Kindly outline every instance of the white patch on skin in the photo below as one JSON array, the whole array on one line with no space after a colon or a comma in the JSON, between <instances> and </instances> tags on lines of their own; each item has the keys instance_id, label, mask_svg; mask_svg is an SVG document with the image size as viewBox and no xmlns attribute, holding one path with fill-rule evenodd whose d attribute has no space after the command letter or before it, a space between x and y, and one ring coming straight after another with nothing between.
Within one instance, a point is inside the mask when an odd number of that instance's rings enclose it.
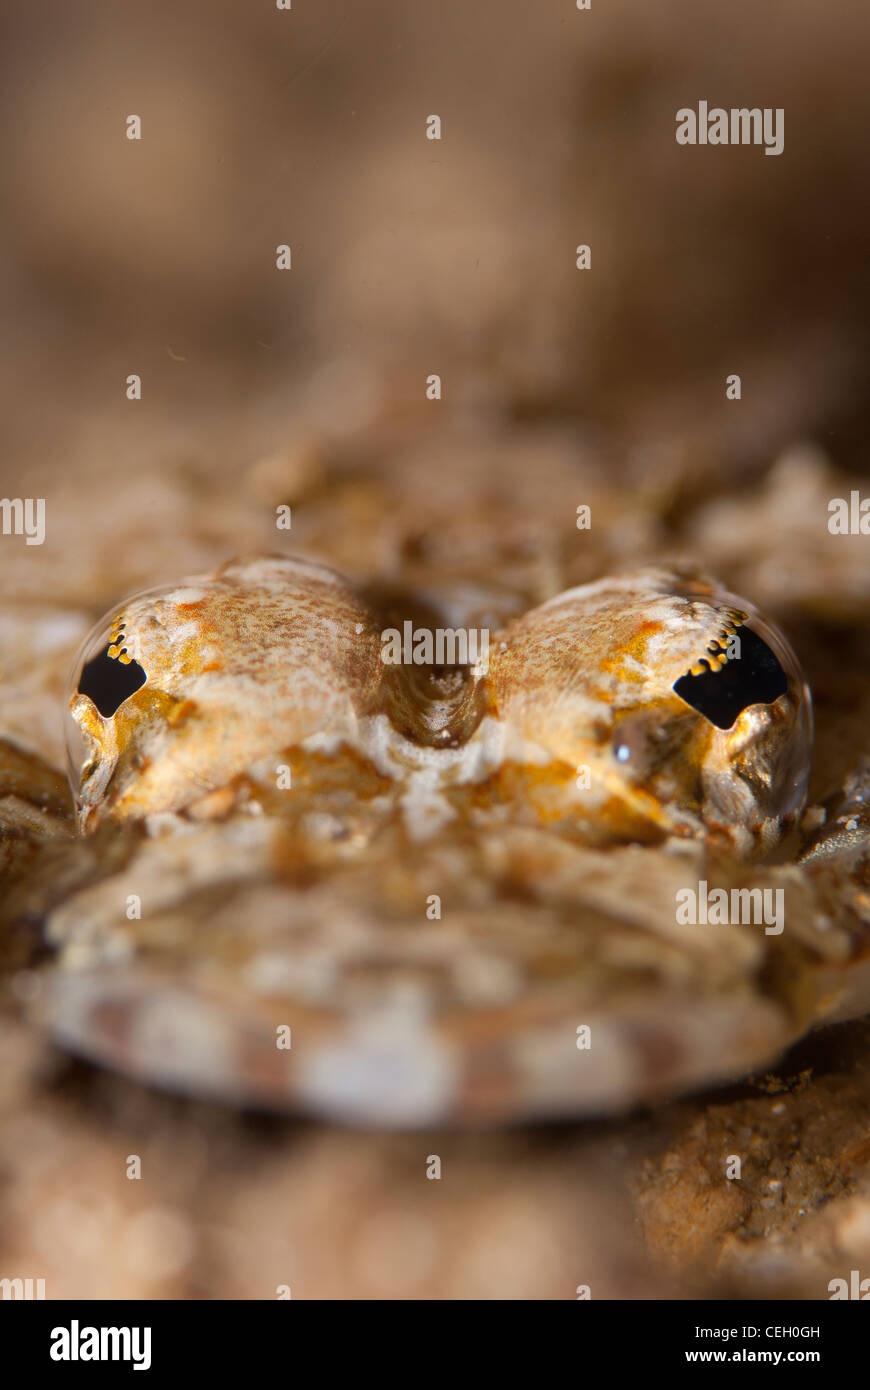
<instances>
[{"instance_id":1,"label":"white patch on skin","mask_svg":"<svg viewBox=\"0 0 870 1390\"><path fill-rule=\"evenodd\" d=\"M398 781L410 772L434 771L448 783L460 785L484 780L504 762L508 732L504 723L486 715L468 742L459 748L438 748L412 743L396 730L385 714L359 720L360 749L372 762L381 775ZM521 740L513 740L521 744L528 754L526 761L545 762L550 760L551 755L537 746Z\"/></svg>"},{"instance_id":2,"label":"white patch on skin","mask_svg":"<svg viewBox=\"0 0 870 1390\"><path fill-rule=\"evenodd\" d=\"M204 588L189 586L179 588L172 591L172 598L173 604L177 607L199 602L208 597L208 591Z\"/></svg>"},{"instance_id":3,"label":"white patch on skin","mask_svg":"<svg viewBox=\"0 0 870 1390\"><path fill-rule=\"evenodd\" d=\"M453 962L453 975L454 985L464 1004L474 1007L499 1007L507 1005L520 995L523 985L522 973L514 963L505 958L479 953L471 953L466 950L461 958Z\"/></svg>"},{"instance_id":4,"label":"white patch on skin","mask_svg":"<svg viewBox=\"0 0 870 1390\"><path fill-rule=\"evenodd\" d=\"M192 1079L199 1085L218 1091L224 1089L235 1068L235 1041L225 1022L207 1005L184 993L160 993L139 1005L134 1001L129 1044L134 1064L169 1085L176 1083L188 1085Z\"/></svg>"},{"instance_id":5,"label":"white patch on skin","mask_svg":"<svg viewBox=\"0 0 870 1390\"><path fill-rule=\"evenodd\" d=\"M483 780L500 767L505 760L508 732L503 722L486 714L466 745L454 751L460 755L454 760L459 773L456 779L461 785ZM539 750L543 758L543 750Z\"/></svg>"},{"instance_id":6,"label":"white patch on skin","mask_svg":"<svg viewBox=\"0 0 870 1390\"><path fill-rule=\"evenodd\" d=\"M409 838L414 841L421 841L436 835L456 814L440 787L440 776L438 768L427 768L410 773L407 788L399 798Z\"/></svg>"},{"instance_id":7,"label":"white patch on skin","mask_svg":"<svg viewBox=\"0 0 870 1390\"><path fill-rule=\"evenodd\" d=\"M101 962L101 943L85 940L76 940L66 946L63 953L63 968L71 973L84 972L97 968Z\"/></svg>"},{"instance_id":8,"label":"white patch on skin","mask_svg":"<svg viewBox=\"0 0 870 1390\"><path fill-rule=\"evenodd\" d=\"M167 638L173 646L177 646L189 640L198 638L199 632L199 624L193 617L183 622L174 622L166 633Z\"/></svg>"},{"instance_id":9,"label":"white patch on skin","mask_svg":"<svg viewBox=\"0 0 870 1390\"><path fill-rule=\"evenodd\" d=\"M79 1046L89 1037L91 1031L93 1011L105 998L105 982L101 975L73 974L49 979L41 994L41 1003L50 1019L51 1030L54 1037L62 1043Z\"/></svg>"},{"instance_id":10,"label":"white patch on skin","mask_svg":"<svg viewBox=\"0 0 870 1390\"><path fill-rule=\"evenodd\" d=\"M92 974L69 974L51 982L39 1006L49 1020L53 1036L73 1050L103 1060L111 1060L108 1048L111 1041L99 1031L100 1010L126 1013L129 1024L128 1037L121 1050L128 1048L133 1068L158 1084L187 1089L193 1084L205 1091L226 1094L228 1078L235 1076L235 1042L232 1032L212 1007L183 992L147 992L134 973L126 972L113 980L102 971Z\"/></svg>"},{"instance_id":11,"label":"white patch on skin","mask_svg":"<svg viewBox=\"0 0 870 1390\"><path fill-rule=\"evenodd\" d=\"M505 725L487 716L467 744L458 748L435 748L412 743L396 730L385 714L360 720L360 748L381 774L405 786L400 801L408 834L413 840L422 841L438 833L455 815L445 792L448 786L483 780L499 767L504 757ZM540 749L539 761L547 761L547 755Z\"/></svg>"},{"instance_id":12,"label":"white patch on skin","mask_svg":"<svg viewBox=\"0 0 870 1390\"><path fill-rule=\"evenodd\" d=\"M591 1047L587 1050L577 1049L576 1032L565 1022L546 1030L517 1035L511 1047L511 1057L518 1074L519 1089L526 1107L542 1113L563 1111L567 1107L586 1112L600 1107L602 1111L618 1107L637 1087L638 1071L634 1049L626 1041L621 1028L603 1019L585 1019L578 1016L578 1022L589 1022L591 1029Z\"/></svg>"},{"instance_id":13,"label":"white patch on skin","mask_svg":"<svg viewBox=\"0 0 870 1390\"><path fill-rule=\"evenodd\" d=\"M299 1092L301 1099L338 1120L409 1126L429 1124L448 1111L457 1091L460 1070L458 1056L431 1028L425 1001L415 989L396 994L375 1012L348 1019L338 1040L318 1047L307 1055L301 1048L297 1058Z\"/></svg>"},{"instance_id":14,"label":"white patch on skin","mask_svg":"<svg viewBox=\"0 0 870 1390\"><path fill-rule=\"evenodd\" d=\"M346 821L329 812L318 810L314 810L302 816L302 825L304 832L313 839L328 842L346 838L348 830Z\"/></svg>"},{"instance_id":15,"label":"white patch on skin","mask_svg":"<svg viewBox=\"0 0 870 1390\"><path fill-rule=\"evenodd\" d=\"M300 746L305 752L317 752L329 756L335 755L343 745L349 743L348 734L344 731L318 731L301 741Z\"/></svg>"},{"instance_id":16,"label":"white patch on skin","mask_svg":"<svg viewBox=\"0 0 870 1390\"><path fill-rule=\"evenodd\" d=\"M289 996L310 1003L327 1004L334 996L338 961L333 952L297 949L298 953L260 953L244 968L245 985L260 996Z\"/></svg>"}]
</instances>

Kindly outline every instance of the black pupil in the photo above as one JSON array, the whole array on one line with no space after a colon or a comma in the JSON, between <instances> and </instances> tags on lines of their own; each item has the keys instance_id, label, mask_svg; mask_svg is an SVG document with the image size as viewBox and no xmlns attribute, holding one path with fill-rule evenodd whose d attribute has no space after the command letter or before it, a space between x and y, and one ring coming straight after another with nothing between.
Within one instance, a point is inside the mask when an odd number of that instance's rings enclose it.
<instances>
[{"instance_id":1,"label":"black pupil","mask_svg":"<svg viewBox=\"0 0 870 1390\"><path fill-rule=\"evenodd\" d=\"M138 663L132 660L127 664L108 656L108 646L84 665L79 682L79 692L89 697L104 718L112 717L124 701L143 685L147 678L145 671Z\"/></svg>"},{"instance_id":2,"label":"black pupil","mask_svg":"<svg viewBox=\"0 0 870 1390\"><path fill-rule=\"evenodd\" d=\"M740 655L730 659L717 671L709 670L697 675L685 674L672 686L677 695L722 730L730 728L740 713L749 706L758 703L771 703L787 692L787 677L775 655L759 636L749 628L743 627L739 630Z\"/></svg>"}]
</instances>

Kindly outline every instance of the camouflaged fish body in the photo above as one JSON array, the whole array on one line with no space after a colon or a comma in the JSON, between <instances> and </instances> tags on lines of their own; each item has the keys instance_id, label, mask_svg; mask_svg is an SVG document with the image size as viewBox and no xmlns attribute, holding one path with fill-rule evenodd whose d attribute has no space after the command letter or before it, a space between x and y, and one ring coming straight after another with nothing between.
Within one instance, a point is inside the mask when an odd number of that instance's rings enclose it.
<instances>
[{"instance_id":1,"label":"camouflaged fish body","mask_svg":"<svg viewBox=\"0 0 870 1390\"><path fill-rule=\"evenodd\" d=\"M69 896L49 917L48 936L60 953L37 1007L60 1042L135 1076L193 1093L365 1123L407 1125L606 1112L760 1067L820 1018L864 1008L865 928L855 893L841 893L842 862L764 867L756 863L794 823L805 798L811 731L810 697L786 641L748 605L696 574L651 568L571 590L492 631L486 669L390 666L381 659L386 616L376 598L309 560L248 560L128 602L95 632L79 659L70 705L73 774L82 831L135 836L125 867ZM760 924L679 923L674 905L681 888L708 886L782 891L787 928L774 938Z\"/></svg>"}]
</instances>

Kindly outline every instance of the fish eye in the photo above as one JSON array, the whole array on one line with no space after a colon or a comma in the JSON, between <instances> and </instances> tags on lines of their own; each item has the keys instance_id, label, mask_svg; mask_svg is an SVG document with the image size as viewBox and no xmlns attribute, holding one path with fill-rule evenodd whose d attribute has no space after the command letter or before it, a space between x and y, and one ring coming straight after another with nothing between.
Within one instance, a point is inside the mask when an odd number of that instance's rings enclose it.
<instances>
[{"instance_id":1,"label":"fish eye","mask_svg":"<svg viewBox=\"0 0 870 1390\"><path fill-rule=\"evenodd\" d=\"M744 709L756 704L772 704L788 691L788 675L773 650L760 635L747 626L742 626L733 634L734 649L718 647L674 683L673 690L678 696L721 730L729 729Z\"/></svg>"},{"instance_id":2,"label":"fish eye","mask_svg":"<svg viewBox=\"0 0 870 1390\"><path fill-rule=\"evenodd\" d=\"M82 750L79 723L71 713L71 703L79 694L89 699L104 720L112 718L126 701L147 683L148 673L133 654L139 647L128 635L125 609L114 609L102 618L88 633L78 649L70 671L66 710L67 745L71 767L77 768ZM144 592L136 598L158 597L171 589L165 585Z\"/></svg>"},{"instance_id":3,"label":"fish eye","mask_svg":"<svg viewBox=\"0 0 870 1390\"><path fill-rule=\"evenodd\" d=\"M147 677L146 673L139 663L129 657L124 649L108 643L102 650L83 665L78 683L78 691L90 699L104 718L111 718L126 700L146 683Z\"/></svg>"}]
</instances>

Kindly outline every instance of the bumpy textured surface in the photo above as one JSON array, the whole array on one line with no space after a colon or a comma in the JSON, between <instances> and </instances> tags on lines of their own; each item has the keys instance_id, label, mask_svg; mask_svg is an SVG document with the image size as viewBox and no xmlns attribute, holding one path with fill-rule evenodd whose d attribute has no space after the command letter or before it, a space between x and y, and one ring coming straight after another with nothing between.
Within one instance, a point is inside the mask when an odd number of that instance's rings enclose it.
<instances>
[{"instance_id":1,"label":"bumpy textured surface","mask_svg":"<svg viewBox=\"0 0 870 1390\"><path fill-rule=\"evenodd\" d=\"M433 757L457 768L484 719L442 749L411 738L420 690L391 695L398 734L377 741L378 713L366 714L370 751L332 740L291 754L292 789L278 789L272 755L256 776L232 774L232 791L206 786L185 812L159 812L146 833L134 816L78 834L64 782L61 718L72 654L108 597L96 587L92 607L59 606L48 552L26 602L7 607L7 660L16 677L4 687L4 972L13 985L6 1031L9 1087L11 1194L25 1212L41 1168L18 1169L23 1156L61 1145L65 1164L83 1163L78 1202L92 1214L90 1173L140 1151L151 1129L164 1147L155 1205L125 1217L127 1186L104 1198L106 1222L149 1221L154 1279L133 1281L103 1252L89 1275L76 1274L47 1236L38 1238L58 1288L263 1291L259 1272L244 1273L245 1251L264 1250L282 1179L267 1154L215 1111L190 1112L96 1073L64 1072L38 1040L48 1035L131 1075L197 1097L293 1108L382 1127L508 1120L585 1108L594 1114L762 1068L816 1019L861 998L867 919L865 697L826 654L826 633L796 605L784 615L815 691L818 757L804 825L759 864L702 835L637 844L592 843L552 800L574 787L567 760L560 779L522 762L481 764L469 784L448 775L446 793L429 774ZM814 1088L705 1111L702 1100L575 1139L477 1140L425 1131L417 1140L323 1137L310 1152L301 1130L284 1131L280 1151L296 1153L295 1240L317 1171L331 1171L335 1191L372 1163L377 1229L351 1234L361 1216L351 1202L347 1230L319 1225L336 1244L335 1266L315 1277L308 1254L297 1273L309 1292L396 1291L378 1262L410 1222L419 1226L403 1265L420 1261L418 1292L501 1289L489 1220L530 1260L512 1290L554 1296L584 1261L600 1293L641 1292L650 1251L675 1267L673 1291L701 1287L716 1263L720 1290L793 1286L817 1297L826 1258L834 1275L844 1256L815 1254L802 1266L790 1244L791 1196L808 1211L832 1189L859 1201L863 1106L858 1073L836 1139L851 1159L829 1158L825 1177L805 1170L807 1140L788 1139L774 1107L810 1126ZM594 564L618 569L609 525L580 546L572 533L576 462L567 452L547 494L564 512L554 531L569 558L542 576L534 555L518 565L484 508L470 554L414 560L411 585L370 572L337 589L352 628L405 613L431 623L435 594L452 593L454 621L491 621L516 645L565 608L558 596ZM253 1213L254 1190L205 1187L207 1203L241 1202L232 1258L212 1269L210 1219L188 1188L198 1113L213 1145L227 1123L230 1167L253 1163L270 1194ZM696 880L783 887L788 927L778 938L751 926L676 927L674 891ZM339 563L342 537L330 528L346 494L340 480L297 516L304 547ZM447 1189L443 1219L418 1210L414 1165L432 1153L454 1157L463 1187ZM354 507L367 493L384 499L395 537L420 514L414 482L404 474L386 505L382 472L353 482ZM739 1192L716 1176L729 1153L756 1151L760 1103L771 1155ZM504 681L492 659L493 705L528 738L529 686ZM637 1191L647 1251L637 1246L608 1194L614 1171ZM452 1265L450 1224L483 1221L474 1270ZM85 1116L106 1104L120 1127L100 1159ZM710 1158L709 1188L692 1197L678 1175L696 1172L689 1151L700 1143ZM590 1239L585 1256L557 1233L577 1201ZM784 460L770 478L791 489L795 469L822 468L806 455ZM843 551L830 539L826 602L835 601ZM411 1183L398 1208L374 1172L401 1174ZM336 599L336 582L304 566L320 601ZM339 644L328 645L330 681L348 679ZM544 1216L533 1195L540 1185L564 1194ZM414 748L421 765L396 772L398 747ZM779 1229L785 1254L770 1274L770 1233ZM820 473L807 498L849 483ZM500 585L474 571L488 546ZM290 1052L273 1047L278 1024L294 1029ZM587 1023L596 1045L578 1052L575 1028ZM603 1250L626 1240L619 1274ZM769 605L774 593L757 575L753 597ZM426 919L427 898L441 896L442 920ZM696 1233L681 1247L678 1208ZM131 894L142 899L141 921L125 915ZM275 1269L294 1261L276 1236ZM31 557L10 555L7 583ZM38 1235L25 1224L18 1238L27 1252ZM354 661L349 680L356 691L366 668ZM745 590L736 561L723 577ZM667 1236L655 1211L669 1202ZM469 487L469 452L456 463ZM325 690L317 701L321 721L330 713ZM171 1252L182 1274L163 1276Z\"/></svg>"},{"instance_id":2,"label":"bumpy textured surface","mask_svg":"<svg viewBox=\"0 0 870 1390\"><path fill-rule=\"evenodd\" d=\"M294 1109L375 1126L607 1113L760 1065L826 1013L862 1009L867 932L842 909L835 922L793 869L756 870L738 858L772 848L803 806L809 757L809 694L784 640L700 575L650 568L567 591L493 633L491 660L476 667L393 665L380 660L387 614L336 573L302 559L259 558L124 603L85 647L69 699L72 723L84 736L84 762L72 754L83 831L112 823L146 832L121 872L76 892L48 916L48 939L61 953L42 986L37 1014L60 1042L149 1081L232 1100ZM776 643L790 674L778 698L759 702L747 673L744 710L722 730L674 692L687 673L724 672L727 635L749 642L750 620ZM678 894L701 879L713 888L779 889L786 897L782 944L762 924L679 924ZM101 713L88 692L94 651L111 672L135 662L147 679L113 710ZM217 891L221 902L202 918L198 907ZM643 881L642 903L622 885ZM637 845L661 847L651 862Z\"/></svg>"},{"instance_id":3,"label":"bumpy textured surface","mask_svg":"<svg viewBox=\"0 0 870 1390\"><path fill-rule=\"evenodd\" d=\"M0 554L0 1000L0 1274L46 1276L48 1296L269 1297L289 1283L295 1297L572 1297L582 1283L597 1297L782 1294L825 1299L830 1278L870 1270L870 1038L864 1020L815 1031L763 1076L598 1122L374 1132L276 1116L201 1098L235 1063L205 1046L195 1093L183 1099L57 1048L43 989L112 968L135 1000L165 998L167 1032L143 1040L152 1059L180 1015L174 1001L214 999L218 1021L252 993L241 923L284 928L283 900L307 911L302 972L282 985L312 1000L342 996L313 944L321 935L352 959L361 928L386 962L393 926L420 928L422 986L452 992L469 919L488 922L480 953L491 963L497 941L555 991L585 951L596 1000L618 980L631 1017L650 1007L624 1077L668 1076L679 1039L706 1075L737 1042L718 1022L754 1012L771 1050L809 1019L824 958L834 996L854 973L867 911L870 766L870 573L866 537L828 534L827 502L867 487L865 167L867 10L847 0L780 10L741 0L700 17L696 0L646 7L620 0L589 12L503 0L489 4L245 7L232 0L156 0L144 10L108 4L21 8L2 52L9 118L0 134L14 228L5 234L3 495L47 497L45 545L4 537ZM699 564L786 629L813 690L817 730L807 816L755 875L786 886L796 935L728 927L671 940L659 927L676 860L659 844L597 848L514 823L464 842L453 827L362 868L366 814L391 785L356 767L319 793L327 816L298 824L283 792L282 833L262 873L256 816L220 820L218 799L187 833L144 840L133 822L78 837L66 783L62 716L73 652L99 617L136 591L215 571L229 556L293 550L331 565L401 616L431 621L430 593L466 612L479 590L496 628L577 586L644 565ZM705 89L786 107L786 154L677 148L671 113ZM429 148L422 125L437 70L446 140ZM121 1008L106 1027L107 1061L119 1057L134 1010ZM503 978L503 1039L522 1037L510 971ZM121 115L141 103L146 135L137 148L123 138ZM420 912L433 877L447 885L440 923ZM675 1005L692 993L716 1024L710 1036ZM285 235L294 240L293 274L276 273L272 250ZM575 270L574 246L592 243L592 273ZM429 373L443 374L443 400L422 399ZM142 373L143 400L124 399L127 373ZM722 383L739 371L744 399L726 402ZM302 791L322 774L312 758L293 781ZM275 531L276 506L293 506L292 533ZM124 892L142 894L142 921L128 920ZM748 867L717 851L715 873ZM575 529L579 504L591 506L591 530ZM516 1114L516 1086L495 1099ZM572 912L590 925L566 937Z\"/></svg>"}]
</instances>

